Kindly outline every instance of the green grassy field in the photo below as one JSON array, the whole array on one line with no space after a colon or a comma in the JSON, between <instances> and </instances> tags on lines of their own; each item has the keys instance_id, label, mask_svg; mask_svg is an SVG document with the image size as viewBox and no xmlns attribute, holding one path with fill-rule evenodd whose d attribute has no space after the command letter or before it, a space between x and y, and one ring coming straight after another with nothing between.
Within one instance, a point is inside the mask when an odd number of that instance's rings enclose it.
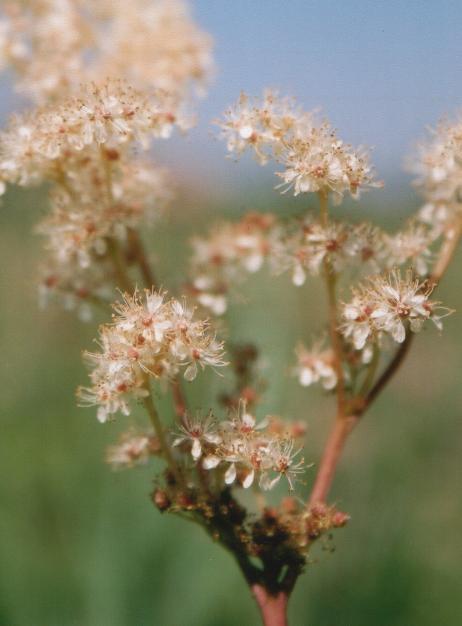
<instances>
[{"instance_id":1,"label":"green grassy field","mask_svg":"<svg viewBox=\"0 0 462 626\"><path fill-rule=\"evenodd\" d=\"M0 626L248 626L258 623L257 611L232 559L196 527L158 513L148 500L154 471L145 468L113 474L102 460L105 448L127 424L124 418L103 427L96 421L94 410L75 407L74 388L87 379L79 351L91 347L94 325L83 325L61 310L40 311L37 305L35 279L41 243L29 232L43 209L41 195L23 193L9 196L0 210L0 343L1 417L0 460ZM332 492L332 501L352 516L349 526L335 533L332 551L317 550L296 588L290 611L293 626L457 626L462 623L461 583L462 451L462 318L459 313L447 319L443 336L430 327L418 337L412 353L401 372L353 435ZM284 278L261 277L245 285L247 303L232 307L229 320L235 338L258 341L267 362L266 377L270 385L262 410L308 420L307 461L316 461L328 426L332 404L316 391L302 390L286 373L295 340L321 328L323 305L319 292L298 291ZM195 229L200 230L207 218L191 205L185 217L173 219L153 234L152 253L159 258L164 285L180 283L187 248L179 245ZM448 305L462 312L459 255L441 287L439 297ZM189 395L192 406L206 409L220 382L205 374ZM388 213L381 207L375 211L381 223L400 220L399 207ZM363 215L371 219L374 213L365 202Z\"/></svg>"}]
</instances>

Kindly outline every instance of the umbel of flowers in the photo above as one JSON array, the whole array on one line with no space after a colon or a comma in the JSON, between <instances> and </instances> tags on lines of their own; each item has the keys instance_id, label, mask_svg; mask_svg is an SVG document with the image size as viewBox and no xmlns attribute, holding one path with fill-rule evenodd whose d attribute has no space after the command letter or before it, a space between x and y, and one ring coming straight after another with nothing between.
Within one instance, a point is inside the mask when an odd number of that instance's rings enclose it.
<instances>
[{"instance_id":1,"label":"umbel of flowers","mask_svg":"<svg viewBox=\"0 0 462 626\"><path fill-rule=\"evenodd\" d=\"M199 524L233 555L258 604L265 626L285 626L287 601L315 542L328 543L331 530L345 526L349 516L329 503L329 493L347 438L401 366L415 335L427 325L442 329L442 319L450 312L433 295L456 250L462 230L462 122L442 122L410 162L424 206L397 232L388 232L367 221L353 223L331 217L330 205L379 187L367 151L344 143L330 122L300 108L295 101L267 90L260 100L242 95L217 123L231 157L252 153L260 164L274 163L280 192L314 199L316 204L293 218L252 211L233 222L217 221L208 232L195 235L182 292L168 294L159 288L169 277L157 277L145 237L146 225L154 227L174 199L169 172L145 157L148 148L191 125L190 105L194 95L204 91L213 69L210 38L195 25L181 0L134 0L130 2L43 0L36 2L7 2L0 21L0 66L14 70L18 89L30 97L35 108L14 118L0 136L0 187L47 185L50 211L36 228L45 239L46 255L38 278L41 303L56 300L88 322L96 309L105 316L94 350L83 353L90 370L90 383L77 391L80 405L95 406L100 423L123 417L129 428L107 451L106 460L116 470L154 462L156 477L151 500L159 510ZM227 329L227 308L245 306L234 297L248 274L267 280L268 273L287 276L294 288L309 290L317 280L326 291L326 315L295 344L295 362L281 364L277 376L290 372L308 395L315 384L336 402L331 430L323 450L306 461L303 452L307 424L315 416L303 413L294 421L261 411L261 401L272 381L263 379L259 356L271 359L272 345L240 345ZM198 406L193 406L185 389L208 369L208 376L220 375L218 398L206 384ZM163 395L172 408L159 410L158 396ZM144 425L136 423L140 412L148 419Z\"/></svg>"}]
</instances>

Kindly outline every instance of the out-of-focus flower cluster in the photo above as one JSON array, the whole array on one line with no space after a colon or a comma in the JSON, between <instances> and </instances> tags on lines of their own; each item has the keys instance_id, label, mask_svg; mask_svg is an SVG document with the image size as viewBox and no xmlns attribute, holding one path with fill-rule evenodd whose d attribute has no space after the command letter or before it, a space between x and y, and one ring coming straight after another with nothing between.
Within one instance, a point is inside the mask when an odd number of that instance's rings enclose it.
<instances>
[{"instance_id":1,"label":"out-of-focus flower cluster","mask_svg":"<svg viewBox=\"0 0 462 626\"><path fill-rule=\"evenodd\" d=\"M122 81L110 80L102 84L83 87L80 94L58 104L49 105L24 118L17 118L9 129L0 135L0 178L8 182L28 186L47 180L53 183L49 192L51 212L39 226L38 231L47 237L48 258L45 263L40 287L42 296L59 296L68 308L79 303L80 317L88 318L92 299L106 299L111 293L111 270L107 271L106 256L111 239L121 241L125 249L128 244L127 234L142 223L151 224L161 215L173 196L171 184L166 170L132 156L133 145L141 144L146 148L151 137L167 137L179 122L169 97L160 92L149 97L131 88Z\"/></svg>"},{"instance_id":2,"label":"out-of-focus flower cluster","mask_svg":"<svg viewBox=\"0 0 462 626\"><path fill-rule=\"evenodd\" d=\"M303 458L300 458L301 448L296 446L295 438L304 434L297 423L292 427L290 423L269 417L259 423L252 414L247 412L246 405L242 401L237 412L231 419L219 422L211 414L204 418L200 417L194 419L185 417L180 433L173 441L173 445L190 454L194 462L199 463L203 469L219 474L226 485L231 485L237 482L244 488L249 488L255 481L264 490L271 489L280 481L281 477L285 477L292 491L296 480L306 470Z\"/></svg>"},{"instance_id":3,"label":"out-of-focus flower cluster","mask_svg":"<svg viewBox=\"0 0 462 626\"><path fill-rule=\"evenodd\" d=\"M91 300L106 299L111 290L111 270L107 271L106 255L111 240L118 240L128 247L127 234L142 223L152 224L168 205L173 195L167 171L132 155L135 145L147 148L152 137L169 137L174 125L183 125L171 97L160 91L149 96L132 88L120 80L109 80L99 84L83 86L80 93L58 103L50 104L25 116L16 118L8 129L0 134L0 178L5 182L28 186L47 181L52 183L49 194L52 212L39 225L38 231L47 237L48 258L42 273L41 288L42 300L48 300L50 296L58 296L68 308L77 304L82 318L89 318Z\"/></svg>"},{"instance_id":4,"label":"out-of-focus flower cluster","mask_svg":"<svg viewBox=\"0 0 462 626\"><path fill-rule=\"evenodd\" d=\"M160 455L161 449L159 440L154 434L142 433L131 430L122 434L118 442L108 448L106 456L106 462L115 469L127 469L139 465L146 464L152 456Z\"/></svg>"},{"instance_id":5,"label":"out-of-focus flower cluster","mask_svg":"<svg viewBox=\"0 0 462 626\"><path fill-rule=\"evenodd\" d=\"M268 214L248 213L237 223L223 223L213 227L208 237L196 237L192 240L193 254L191 261L191 269L192 277L191 290L198 302L216 315L222 315L227 309L227 294L234 284L240 282L245 274L252 274L261 269L266 259L271 257L277 234L276 219L273 215Z\"/></svg>"},{"instance_id":6,"label":"out-of-focus flower cluster","mask_svg":"<svg viewBox=\"0 0 462 626\"><path fill-rule=\"evenodd\" d=\"M404 265L410 267L419 275L428 276L433 258L431 248L435 240L435 233L424 225L411 221L400 232L390 234L369 223L350 224L331 220L326 225L310 216L300 219L280 219L273 215L249 213L236 223L225 222L212 227L208 237L196 238L192 241L193 253L191 260L191 291L198 303L216 315L221 315L226 311L230 292L241 283L246 274L255 273L265 265L274 274L289 272L294 285L303 286L308 276L319 276L326 265L331 273L338 274L347 268L362 276Z\"/></svg>"},{"instance_id":7,"label":"out-of-focus flower cluster","mask_svg":"<svg viewBox=\"0 0 462 626\"><path fill-rule=\"evenodd\" d=\"M0 68L11 66L18 76L18 89L39 102L60 99L66 94L78 90L80 84L110 76L127 78L134 86L164 88L177 97L187 97L192 88L202 90L207 84L213 67L211 38L191 20L187 4L181 0L133 0L127 3L120 0L30 0L24 1L10 0L2 6L0 25Z\"/></svg>"},{"instance_id":8,"label":"out-of-focus flower cluster","mask_svg":"<svg viewBox=\"0 0 462 626\"><path fill-rule=\"evenodd\" d=\"M409 169L417 175L415 185L421 192L426 202L419 213L419 219L424 223L432 227L437 235L443 232L450 233L462 221L462 121L460 116L453 122L443 121L432 131L427 141L421 143L415 156L408 161Z\"/></svg>"},{"instance_id":9,"label":"out-of-focus flower cluster","mask_svg":"<svg viewBox=\"0 0 462 626\"><path fill-rule=\"evenodd\" d=\"M360 148L356 150L338 138L336 132L327 121L319 121L314 113L308 113L301 110L292 99L279 97L276 93L267 90L261 100L253 100L243 93L237 103L226 111L223 120L218 122L229 152L238 156L248 149L252 150L260 163L264 164L270 159L274 159L286 169L276 174L282 179L281 187L285 190L293 189L294 195L311 192L331 193L336 201L340 201L346 192L356 199L362 189L381 185L375 181L367 152Z\"/></svg>"},{"instance_id":10,"label":"out-of-focus flower cluster","mask_svg":"<svg viewBox=\"0 0 462 626\"><path fill-rule=\"evenodd\" d=\"M448 314L449 310L442 307L436 302L429 299L433 288L413 277L412 272L407 272L403 278L399 271L394 271L387 276L379 275L371 278L354 288L352 300L343 307L343 322L341 330L345 338L352 343L357 350L363 349L368 342L379 342L384 335L390 336L396 343L402 343L406 337L406 331L419 332L426 320L431 320L438 329L442 328L441 318Z\"/></svg>"},{"instance_id":11,"label":"out-of-focus flower cluster","mask_svg":"<svg viewBox=\"0 0 462 626\"><path fill-rule=\"evenodd\" d=\"M48 180L62 182L63 175L75 180L85 162L84 157L94 159L94 149L103 146L109 150L118 150L135 142L147 149L153 138L169 138L175 125L184 126L169 95L163 92L157 92L149 96L132 88L123 81L116 79L82 86L80 93L58 104L51 104L24 116L19 116L13 120L9 128L0 135L0 178L5 182L28 186ZM90 157L84 150L90 146Z\"/></svg>"},{"instance_id":12,"label":"out-of-focus flower cluster","mask_svg":"<svg viewBox=\"0 0 462 626\"><path fill-rule=\"evenodd\" d=\"M56 187L51 194L51 213L39 224L38 232L47 237L47 248L54 259L58 268L71 264L87 268L91 265L94 255L101 256L107 253L109 237L125 241L130 230L138 227L141 222L147 224L154 223L162 214L172 198L171 185L167 171L147 162L127 160L114 149L105 151L106 157L95 159L90 155L82 156L83 163L79 166L79 160L75 158L75 167L80 175L72 177L73 171L66 171L67 185ZM107 168L111 170L112 175L108 176Z\"/></svg>"},{"instance_id":13,"label":"out-of-focus flower cluster","mask_svg":"<svg viewBox=\"0 0 462 626\"><path fill-rule=\"evenodd\" d=\"M135 398L144 398L148 393L148 379L152 378L168 382L182 371L186 380L191 381L196 377L199 369L207 366L220 367L224 365L222 344L216 340L207 321L194 319L193 312L175 299L166 300L164 295L146 290L143 297L137 291L133 296L125 295L123 301L114 305L115 313L112 323L100 326L99 340L100 352L84 354L92 369L90 376L93 386L79 388L78 395L84 405L98 405L98 419L103 422L119 411L127 415L130 411L130 401Z\"/></svg>"},{"instance_id":14,"label":"out-of-focus flower cluster","mask_svg":"<svg viewBox=\"0 0 462 626\"><path fill-rule=\"evenodd\" d=\"M298 379L302 386L307 387L316 383L321 383L325 390L332 390L337 385L337 374L335 368L335 357L332 349L323 347L323 340L314 343L310 349L307 349L304 344L299 343L295 351L297 359L297 363L293 369L293 373Z\"/></svg>"},{"instance_id":15,"label":"out-of-focus flower cluster","mask_svg":"<svg viewBox=\"0 0 462 626\"><path fill-rule=\"evenodd\" d=\"M192 21L186 1L180 0L136 0L132 2L73 0L10 0L0 9L0 69L11 69L18 86L37 105L36 109L13 118L7 129L0 134L0 193L4 192L7 184L26 186L48 183L51 211L37 229L47 237L48 258L45 262L40 287L42 302L52 298L62 301L67 308L76 308L83 319L89 319L92 304L107 301L116 285L121 286L120 274L110 253L117 241L118 264L126 270L134 253L140 255L140 239L134 244L129 238L141 223L153 223L172 198L171 186L164 170L141 160L136 152L149 148L153 139L168 139L175 127L185 131L194 121L187 111L193 92L204 91L213 69L211 39Z\"/></svg>"}]
</instances>

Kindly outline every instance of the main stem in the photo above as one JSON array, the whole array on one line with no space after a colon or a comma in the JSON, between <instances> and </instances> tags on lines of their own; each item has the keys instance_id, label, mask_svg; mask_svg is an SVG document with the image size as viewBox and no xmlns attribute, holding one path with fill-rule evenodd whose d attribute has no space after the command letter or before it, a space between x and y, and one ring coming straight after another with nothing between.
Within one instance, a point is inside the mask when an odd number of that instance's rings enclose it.
<instances>
[{"instance_id":1,"label":"main stem","mask_svg":"<svg viewBox=\"0 0 462 626\"><path fill-rule=\"evenodd\" d=\"M310 507L317 503L324 502L326 498L334 478L337 466L343 450L346 441L350 433L355 426L359 418L356 416L347 416L345 417L337 417L334 422L323 452L311 494L309 500L308 506Z\"/></svg>"},{"instance_id":2,"label":"main stem","mask_svg":"<svg viewBox=\"0 0 462 626\"><path fill-rule=\"evenodd\" d=\"M288 626L287 615L287 608L289 596L286 592L280 592L276 595L272 595L261 585L256 584L251 587L251 589L260 610L264 626Z\"/></svg>"}]
</instances>

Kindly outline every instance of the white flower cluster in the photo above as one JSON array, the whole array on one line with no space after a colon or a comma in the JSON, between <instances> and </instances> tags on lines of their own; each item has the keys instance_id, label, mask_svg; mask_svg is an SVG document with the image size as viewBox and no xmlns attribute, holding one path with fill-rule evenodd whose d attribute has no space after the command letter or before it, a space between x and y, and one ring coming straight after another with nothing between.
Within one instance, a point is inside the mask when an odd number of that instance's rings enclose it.
<instances>
[{"instance_id":1,"label":"white flower cluster","mask_svg":"<svg viewBox=\"0 0 462 626\"><path fill-rule=\"evenodd\" d=\"M436 235L452 229L455 223L462 219L462 120L461 116L452 123L446 121L441 123L432 132L428 140L420 145L417 155L409 161L409 169L418 175L415 181L416 187L420 189L426 201L419 214L421 221L431 226L434 230Z\"/></svg>"},{"instance_id":2,"label":"white flower cluster","mask_svg":"<svg viewBox=\"0 0 462 626\"><path fill-rule=\"evenodd\" d=\"M132 0L128 3L117 0L45 0L35 1L9 0L2 9L0 23L0 67L12 67L19 81L18 88L38 102L61 98L63 94L75 92L80 84L110 76L124 77L137 86L162 88L179 97L187 96L191 88L204 89L213 68L211 38L199 29L190 17L187 4L181 0Z\"/></svg>"},{"instance_id":3,"label":"white flower cluster","mask_svg":"<svg viewBox=\"0 0 462 626\"><path fill-rule=\"evenodd\" d=\"M419 276L428 276L433 260L433 255L430 248L436 238L434 231L430 230L426 225L411 221L403 230L391 235L383 232L383 254L384 266L389 269L409 263Z\"/></svg>"},{"instance_id":4,"label":"white flower cluster","mask_svg":"<svg viewBox=\"0 0 462 626\"><path fill-rule=\"evenodd\" d=\"M327 261L330 272L337 273L349 265L354 265L362 269L377 269L382 256L383 247L380 229L367 224L352 225L342 222L331 221L326 225L307 217L303 222L290 224L285 235L279 242L279 246L275 251L274 266L277 272L290 271L294 285L299 286L304 284L308 275L315 276L319 275L323 264Z\"/></svg>"},{"instance_id":5,"label":"white flower cluster","mask_svg":"<svg viewBox=\"0 0 462 626\"><path fill-rule=\"evenodd\" d=\"M137 227L141 221L148 224L153 222L161 215L172 197L168 174L165 169L159 168L150 163L120 158L117 151L109 150L107 158L91 158L90 154L74 160L74 168L66 171L67 182L65 187L56 187L50 195L52 211L39 225L37 231L47 237L47 247L58 265L73 263L74 259L83 267L89 267L94 260L94 255L101 256L107 252L107 241L110 237L125 241L129 230ZM107 178L106 167L111 167L111 176Z\"/></svg>"},{"instance_id":6,"label":"white flower cluster","mask_svg":"<svg viewBox=\"0 0 462 626\"><path fill-rule=\"evenodd\" d=\"M165 295L145 290L144 298L137 292L132 296L125 295L123 301L114 305L115 313L112 324L101 325L99 336L100 352L84 354L93 369L90 375L93 386L80 388L78 394L84 405L98 405L98 419L103 422L118 411L128 415L130 399L147 395L147 381L149 377L165 381L171 379L183 371L185 380L191 381L196 377L199 368L223 366L223 345L214 338L206 321L194 319L193 312L175 299L165 301Z\"/></svg>"},{"instance_id":7,"label":"white flower cluster","mask_svg":"<svg viewBox=\"0 0 462 626\"><path fill-rule=\"evenodd\" d=\"M260 270L271 251L273 241L276 235L275 228L276 218L269 214L248 213L242 220L236 223L225 223L215 226L207 238L193 238L192 243L193 248L192 267L192 291L198 303L216 315L222 315L227 310L227 294L232 285L240 281L245 273L254 273Z\"/></svg>"},{"instance_id":8,"label":"white flower cluster","mask_svg":"<svg viewBox=\"0 0 462 626\"><path fill-rule=\"evenodd\" d=\"M438 329L442 328L441 319L450 312L440 307L438 302L429 300L432 288L414 278L409 270L404 277L396 270L385 276L379 275L371 278L353 291L353 297L351 301L343 306L341 331L346 339L351 341L356 350L362 350L368 343L379 341L386 334L398 343L402 343L406 337L406 331L419 332L426 320L431 320Z\"/></svg>"},{"instance_id":9,"label":"white flower cluster","mask_svg":"<svg viewBox=\"0 0 462 626\"><path fill-rule=\"evenodd\" d=\"M238 102L224 113L224 120L217 122L221 129L221 137L226 140L228 151L238 157L248 149L252 150L260 164L265 165L270 158L281 153L285 139L289 134L297 136L303 128L312 126L312 114L303 112L296 106L293 99L279 97L277 93L267 90L264 94L262 100L252 100L245 93L241 93Z\"/></svg>"},{"instance_id":10,"label":"white flower cluster","mask_svg":"<svg viewBox=\"0 0 462 626\"><path fill-rule=\"evenodd\" d=\"M57 105L50 105L25 116L15 118L7 131L0 133L0 180L25 186L41 182L45 179L58 180L63 170L68 170L66 160L70 160L69 165L72 169L74 157L90 146L93 150L99 146L111 149L122 149L125 145L135 142L147 148L153 137L169 138L175 124L182 126L182 120L177 117L177 113L169 96L160 92L150 97L135 90L120 80L108 80L99 85L95 84L83 86L80 94Z\"/></svg>"},{"instance_id":11,"label":"white flower cluster","mask_svg":"<svg viewBox=\"0 0 462 626\"><path fill-rule=\"evenodd\" d=\"M293 370L293 375L297 377L302 386L306 387L320 382L324 389L329 390L333 389L337 383L337 375L335 367L335 358L333 350L323 348L323 340L314 343L312 347L308 349L301 343L297 345L295 352L297 359L297 363Z\"/></svg>"},{"instance_id":12,"label":"white flower cluster","mask_svg":"<svg viewBox=\"0 0 462 626\"><path fill-rule=\"evenodd\" d=\"M271 92L266 92L261 102L251 100L243 93L237 104L226 111L223 121L218 122L229 152L238 156L248 148L254 151L259 163L264 164L271 158L281 163L285 169L277 174L283 181L281 185L286 190L293 188L295 196L301 193L315 192L332 193L335 201L340 201L346 192L355 198L359 197L360 190L366 187L381 185L375 182L367 153L361 149L355 150L338 138L335 131L327 121L319 122L314 114L301 111L291 99L281 98Z\"/></svg>"},{"instance_id":13,"label":"white flower cluster","mask_svg":"<svg viewBox=\"0 0 462 626\"><path fill-rule=\"evenodd\" d=\"M173 442L174 446L183 447L189 451L194 461L202 464L203 469L219 471L226 485L231 485L238 481L243 488L248 488L257 480L260 487L265 490L272 489L284 475L292 491L295 481L305 470L304 460L299 458L300 449L295 448L295 440L286 433L281 433L271 427L271 420L267 419L259 423L247 411L244 403L240 403L238 413L230 420L217 422L211 414L204 419L199 418L195 419L185 418L180 434Z\"/></svg>"}]
</instances>

